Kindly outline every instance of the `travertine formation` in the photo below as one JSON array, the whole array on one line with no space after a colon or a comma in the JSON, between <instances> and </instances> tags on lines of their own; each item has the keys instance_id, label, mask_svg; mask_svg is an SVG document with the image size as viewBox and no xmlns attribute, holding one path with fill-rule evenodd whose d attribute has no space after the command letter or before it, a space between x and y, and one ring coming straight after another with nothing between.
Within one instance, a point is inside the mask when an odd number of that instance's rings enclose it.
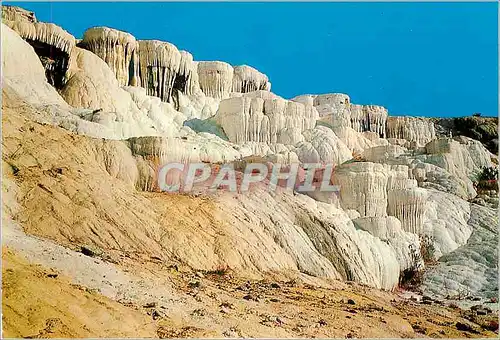
<instances>
[{"instance_id":1,"label":"travertine formation","mask_svg":"<svg viewBox=\"0 0 500 340\"><path fill-rule=\"evenodd\" d=\"M403 139L409 142L414 142L417 146L421 147L436 138L434 123L428 119L415 117L389 117L387 120L387 125L386 134L387 138Z\"/></svg>"},{"instance_id":2,"label":"travertine formation","mask_svg":"<svg viewBox=\"0 0 500 340\"><path fill-rule=\"evenodd\" d=\"M348 127L353 129L358 132L362 132L369 131L377 134L381 137L385 137L386 123L388 112L384 107L375 105L358 105L352 104L348 95L337 93L321 95L305 95L296 97L292 100L300 102L312 102L323 121L328 123L334 128L344 128Z\"/></svg>"},{"instance_id":3,"label":"travertine formation","mask_svg":"<svg viewBox=\"0 0 500 340\"><path fill-rule=\"evenodd\" d=\"M44 67L46 76L49 83L57 88L61 88L66 83L66 75L72 50L76 46L75 38L70 34L55 24L38 22L35 16L24 10L16 8L3 9L7 7L2 6L2 17L4 24L8 26L14 30L34 48Z\"/></svg>"},{"instance_id":4,"label":"travertine formation","mask_svg":"<svg viewBox=\"0 0 500 340\"><path fill-rule=\"evenodd\" d=\"M490 247L484 251L485 263L470 262L469 250L480 253L481 235L495 236L491 209L478 209L466 200L478 195L472 183L484 167L494 166L495 157L479 142L462 136L437 138L433 123L425 118L389 117L383 106L353 104L346 94L302 95L289 101L271 92L268 76L249 66L234 66L220 61L196 61L192 55L167 42L152 40L137 41L131 34L106 27L91 27L75 47L75 39L60 27L37 21L33 13L4 5L2 12L2 73L4 106L11 115L64 128L53 131L65 144L61 147L56 143L39 154L32 149L30 157L21 157L17 165L28 169L34 164L44 164L44 169L54 165L51 152L57 156L57 164L66 162L75 168L84 163L85 185L77 181L70 183L93 199L92 211L82 210L68 198L64 206L88 217L88 224L70 223L53 213L59 198L32 193L44 212L35 216L51 216L50 223L55 225L54 238L81 239L108 249L119 249L123 242L129 250L179 259L194 269L211 270L228 265L242 275L263 277L269 272L306 274L316 277L357 281L377 288L392 289L398 284L402 271L423 269L419 239L423 234L432 238L436 258L455 252L463 263L471 263L473 278L488 272L485 283L474 288L489 287L494 277L489 259ZM160 166L169 162L231 163L254 156L266 163L334 163L333 182L341 187L336 199L316 193L305 195L288 189L272 194L259 185L255 194L220 194L211 208L202 208L210 223L201 227L188 216L182 227L162 221L167 214L156 214L147 209L155 202L135 191L158 191L157 174ZM441 264L426 282L460 281ZM66 182L50 180L53 192L67 195ZM109 239L94 236L95 230L114 237ZM192 198L165 196L170 199L191 202ZM474 285L461 280L454 288ZM107 193L104 197L96 194L101 191L88 188L99 188ZM76 134L83 135L74 143L69 141ZM126 227L113 221L122 221L126 216ZM111 219L103 212L110 208ZM487 222L479 223L483 215Z\"/></svg>"},{"instance_id":5,"label":"travertine formation","mask_svg":"<svg viewBox=\"0 0 500 340\"><path fill-rule=\"evenodd\" d=\"M267 76L263 74L254 68L245 65L234 67L234 72L232 86L232 91L235 92L244 93L262 90L270 91L271 87Z\"/></svg>"},{"instance_id":6,"label":"travertine formation","mask_svg":"<svg viewBox=\"0 0 500 340\"><path fill-rule=\"evenodd\" d=\"M218 99L223 99L228 98L230 93L232 90L233 78L234 70L232 66L224 62L218 61L201 61L197 63L197 68L199 79L201 89L205 95Z\"/></svg>"},{"instance_id":7,"label":"travertine formation","mask_svg":"<svg viewBox=\"0 0 500 340\"><path fill-rule=\"evenodd\" d=\"M139 41L140 55L140 72L141 86L146 88L148 95L158 97L163 101L170 102L175 79L179 70L181 62L181 54L173 44L166 42L155 40L144 40Z\"/></svg>"},{"instance_id":8,"label":"travertine formation","mask_svg":"<svg viewBox=\"0 0 500 340\"><path fill-rule=\"evenodd\" d=\"M105 61L114 73L120 86L137 85L139 81L138 78L138 67L139 63L138 56L138 44L135 38L129 33L106 27L94 27L85 31L82 41L78 45L91 51Z\"/></svg>"},{"instance_id":9,"label":"travertine formation","mask_svg":"<svg viewBox=\"0 0 500 340\"><path fill-rule=\"evenodd\" d=\"M293 145L303 140L302 132L311 129L316 125L317 113L314 107L276 97L274 98L266 97L265 92L260 92L256 94L251 93L240 97L234 97L221 101L215 119L223 128L230 141L240 144L247 142L261 142L274 144L277 143Z\"/></svg>"}]
</instances>

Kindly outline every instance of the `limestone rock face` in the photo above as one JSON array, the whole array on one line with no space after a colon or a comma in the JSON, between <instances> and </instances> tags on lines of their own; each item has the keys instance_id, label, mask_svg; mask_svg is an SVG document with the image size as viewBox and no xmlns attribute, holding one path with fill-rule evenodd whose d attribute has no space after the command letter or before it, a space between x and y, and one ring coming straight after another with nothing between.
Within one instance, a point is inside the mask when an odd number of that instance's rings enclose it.
<instances>
[{"instance_id":1,"label":"limestone rock face","mask_svg":"<svg viewBox=\"0 0 500 340\"><path fill-rule=\"evenodd\" d=\"M352 280L378 288L391 289L397 286L401 271L422 267L419 236L430 236L435 258L441 261L427 278L431 293L442 294L435 287L444 282L455 290L469 288L482 294L492 290L495 273L496 249L492 242L498 237L493 210L471 204L468 200L477 196L472 182L482 168L492 166L497 159L479 142L465 137L437 138L432 120L406 117L390 117L383 106L353 104L346 94L305 95L287 100L271 92L268 76L249 66L234 66L218 61L195 61L192 55L169 43L155 40L138 41L128 33L104 27L90 28L78 44L71 35L55 25L38 22L33 13L15 7L3 7L2 42L2 106L10 116L5 120L10 129L8 137L3 140L10 155L22 144L25 157L16 158L16 166L37 175L36 182L24 175L15 180L28 190L36 189L41 178L57 196L29 190L36 214L24 219L28 230L42 226L55 225L50 234L40 234L68 243L78 240L89 241L109 249L119 248L178 259L195 269L210 270L226 264L239 274L261 277L273 272L333 279ZM160 167L169 162L233 163L251 159L265 163L334 163L333 183L340 186L339 198L315 193L308 196L289 190L267 191L261 182L251 194L218 192L207 200L180 195L148 195L137 191L158 191L157 175ZM55 164L54 160L71 168L56 180L45 173ZM81 192L92 199L90 210L69 199L76 192ZM36 134L21 128L26 120L40 122ZM71 219L70 215L85 216L87 224ZM458 274L465 269L471 280L463 280ZM68 223L57 214L69 210ZM63 209L58 197L66 196Z\"/></svg>"},{"instance_id":2,"label":"limestone rock face","mask_svg":"<svg viewBox=\"0 0 500 340\"><path fill-rule=\"evenodd\" d=\"M252 92L260 90L270 91L271 88L268 77L252 67L245 65L234 67L234 70L232 86L232 91L242 93Z\"/></svg>"},{"instance_id":3,"label":"limestone rock face","mask_svg":"<svg viewBox=\"0 0 500 340\"><path fill-rule=\"evenodd\" d=\"M466 232L470 235L466 243L440 258L438 264L425 273L422 286L423 293L437 298L458 297L466 295L477 296L489 299L498 296L498 217L497 210L476 205L471 205L470 214L465 224L459 225L466 228ZM453 237L459 238L463 236L460 229L456 229L456 234L450 233L449 242L453 243ZM457 211L460 215L463 211Z\"/></svg>"},{"instance_id":4,"label":"limestone rock face","mask_svg":"<svg viewBox=\"0 0 500 340\"><path fill-rule=\"evenodd\" d=\"M388 112L384 107L375 105L358 105L352 104L348 95L337 93L317 95L303 95L291 99L298 102L309 102L312 100L314 106L317 110L322 121L326 122L335 129L344 128L351 128L358 132L363 132L368 131L376 133L381 137L385 137L386 123Z\"/></svg>"},{"instance_id":5,"label":"limestone rock face","mask_svg":"<svg viewBox=\"0 0 500 340\"><path fill-rule=\"evenodd\" d=\"M335 135L331 129L319 126L311 130L304 131L303 134L305 141L298 143L296 151L299 159L302 163L327 163L340 164L352 158L352 154L345 144Z\"/></svg>"},{"instance_id":6,"label":"limestone rock face","mask_svg":"<svg viewBox=\"0 0 500 340\"><path fill-rule=\"evenodd\" d=\"M232 90L234 69L230 64L219 61L201 61L197 63L197 69L201 91L207 96L219 99L224 99L229 98L229 95Z\"/></svg>"},{"instance_id":7,"label":"limestone rock face","mask_svg":"<svg viewBox=\"0 0 500 340\"><path fill-rule=\"evenodd\" d=\"M68 74L68 81L62 89L61 94L68 104L76 108L83 108L95 110L101 109L102 111L126 114L137 109L130 97L128 93L121 89L113 71L109 68L106 62L95 54L85 49L76 47L73 53L72 64Z\"/></svg>"},{"instance_id":8,"label":"limestone rock face","mask_svg":"<svg viewBox=\"0 0 500 340\"><path fill-rule=\"evenodd\" d=\"M2 6L2 16L4 24L10 27L15 31L34 48L44 67L47 80L50 84L57 88L61 88L65 83L66 79L66 73L70 60L71 51L75 46L75 38L70 34L55 24L38 22L35 17L30 15L27 11L15 9L3 10L8 7Z\"/></svg>"},{"instance_id":9,"label":"limestone rock face","mask_svg":"<svg viewBox=\"0 0 500 340\"><path fill-rule=\"evenodd\" d=\"M358 211L362 217L382 217L387 216L387 185L388 177L383 165L374 163L362 162L353 162L355 163L344 164L337 167L334 173L334 183L340 185L340 192L341 204L344 209L350 209Z\"/></svg>"},{"instance_id":10,"label":"limestone rock face","mask_svg":"<svg viewBox=\"0 0 500 340\"><path fill-rule=\"evenodd\" d=\"M398 260L401 272L407 269L417 268L423 269L424 265L423 260L420 254L420 242L418 236L413 233L404 231L401 226L401 222L396 218L392 216L385 217L364 217L353 219L354 225L358 228L366 231L385 242L389 243L395 252L395 256Z\"/></svg>"},{"instance_id":11,"label":"limestone rock face","mask_svg":"<svg viewBox=\"0 0 500 340\"><path fill-rule=\"evenodd\" d=\"M240 144L247 142L280 143L293 145L303 140L302 131L312 129L315 125L317 117L317 112L313 107L304 105L296 102L286 100L278 97L274 99L266 99L260 98L263 94L257 96L253 93L239 97L234 97L221 101L219 108L215 117L217 123L221 125L230 141Z\"/></svg>"},{"instance_id":12,"label":"limestone rock face","mask_svg":"<svg viewBox=\"0 0 500 340\"><path fill-rule=\"evenodd\" d=\"M437 259L444 255L449 253L466 244L474 228L468 222L471 215L471 206L468 202L453 195L435 190L429 189L429 196L425 207L424 222L424 234L430 236L433 245L434 253L434 257Z\"/></svg>"},{"instance_id":13,"label":"limestone rock face","mask_svg":"<svg viewBox=\"0 0 500 340\"><path fill-rule=\"evenodd\" d=\"M170 102L174 83L181 61L181 54L173 44L166 42L155 40L143 40L139 41L140 57L140 72L141 86L147 89L147 95L159 97L163 101Z\"/></svg>"},{"instance_id":14,"label":"limestone rock face","mask_svg":"<svg viewBox=\"0 0 500 340\"><path fill-rule=\"evenodd\" d=\"M138 78L139 73L138 68L139 63L138 56L138 44L135 38L129 33L106 27L94 27L85 31L82 41L78 45L94 53L104 60L114 73L120 86L137 85L139 81Z\"/></svg>"},{"instance_id":15,"label":"limestone rock face","mask_svg":"<svg viewBox=\"0 0 500 340\"><path fill-rule=\"evenodd\" d=\"M423 217L425 210L425 205L427 198L427 191L421 188L417 188L415 183L415 187L409 188L393 189L388 191L388 214L397 217L401 222L404 230L416 234L420 234L423 221Z\"/></svg>"},{"instance_id":16,"label":"limestone rock face","mask_svg":"<svg viewBox=\"0 0 500 340\"><path fill-rule=\"evenodd\" d=\"M403 139L416 144L416 146L424 146L429 142L436 138L434 123L429 119L414 117L389 117L387 120L387 132L386 134L387 138Z\"/></svg>"},{"instance_id":17,"label":"limestone rock face","mask_svg":"<svg viewBox=\"0 0 500 340\"><path fill-rule=\"evenodd\" d=\"M483 167L492 167L491 155L487 149L479 142L463 136L459 141L448 138L441 138L431 141L426 145L427 155L419 157L425 162L439 166L466 183L469 196L473 197L477 194L472 186L472 179L480 172Z\"/></svg>"},{"instance_id":18,"label":"limestone rock face","mask_svg":"<svg viewBox=\"0 0 500 340\"><path fill-rule=\"evenodd\" d=\"M58 105L64 107L69 107L63 99L51 85L47 81L44 68L39 59L32 46L25 41L13 30L2 23L2 75L3 87L10 87L20 95L23 99L32 104L39 105Z\"/></svg>"},{"instance_id":19,"label":"limestone rock face","mask_svg":"<svg viewBox=\"0 0 500 340\"><path fill-rule=\"evenodd\" d=\"M233 215L237 216L239 223L234 224L240 230L252 230L256 232L261 228L275 239L281 250L285 252L298 269L314 276L351 280L386 289L391 289L397 284L400 268L396 250L379 239L362 230L357 230L347 214L343 211L329 204L318 202L304 195L291 195L286 192L274 195L264 190L258 189L254 195L243 195L235 199L229 196L221 197L221 206L224 211L231 211ZM263 258L277 260L284 257L275 255L267 255Z\"/></svg>"},{"instance_id":20,"label":"limestone rock face","mask_svg":"<svg viewBox=\"0 0 500 340\"><path fill-rule=\"evenodd\" d=\"M393 166L367 162L344 163L336 168L334 174L334 183L340 185L340 198L342 208L356 210L363 217L384 217L388 215L395 216L400 220L403 230L416 234L421 233L427 195L426 189L417 188L417 181L409 178L409 168L405 166Z\"/></svg>"}]
</instances>

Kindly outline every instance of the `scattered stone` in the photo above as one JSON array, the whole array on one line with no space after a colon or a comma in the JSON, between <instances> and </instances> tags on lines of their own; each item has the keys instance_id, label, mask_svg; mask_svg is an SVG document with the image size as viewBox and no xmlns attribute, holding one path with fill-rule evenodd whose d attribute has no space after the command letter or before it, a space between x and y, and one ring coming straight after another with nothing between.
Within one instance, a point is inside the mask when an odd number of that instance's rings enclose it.
<instances>
[{"instance_id":1,"label":"scattered stone","mask_svg":"<svg viewBox=\"0 0 500 340\"><path fill-rule=\"evenodd\" d=\"M464 323L458 322L457 321L456 325L455 325L458 330L463 331L474 333L478 333L477 331L473 329L470 325Z\"/></svg>"},{"instance_id":2,"label":"scattered stone","mask_svg":"<svg viewBox=\"0 0 500 340\"><path fill-rule=\"evenodd\" d=\"M277 316L265 315L262 321L261 320L261 324L270 324L276 326L281 326L284 324L283 320L279 317Z\"/></svg>"},{"instance_id":3,"label":"scattered stone","mask_svg":"<svg viewBox=\"0 0 500 340\"><path fill-rule=\"evenodd\" d=\"M270 300L271 302L275 302L276 303L280 301L280 300L275 298L271 298Z\"/></svg>"},{"instance_id":4,"label":"scattered stone","mask_svg":"<svg viewBox=\"0 0 500 340\"><path fill-rule=\"evenodd\" d=\"M157 302L153 302L155 301L147 303L142 307L147 308L156 308L157 304Z\"/></svg>"},{"instance_id":5,"label":"scattered stone","mask_svg":"<svg viewBox=\"0 0 500 340\"><path fill-rule=\"evenodd\" d=\"M98 248L94 246L90 245L84 245L86 246L81 246L81 253L87 256L92 257L100 256L102 253L102 251Z\"/></svg>"},{"instance_id":6,"label":"scattered stone","mask_svg":"<svg viewBox=\"0 0 500 340\"><path fill-rule=\"evenodd\" d=\"M250 301L250 300L258 302L259 301L258 298L257 298L254 296L249 294L247 295L246 295L242 298L249 301Z\"/></svg>"},{"instance_id":7,"label":"scattered stone","mask_svg":"<svg viewBox=\"0 0 500 340\"><path fill-rule=\"evenodd\" d=\"M350 305L355 305L355 301L351 299L348 299L347 303Z\"/></svg>"},{"instance_id":8,"label":"scattered stone","mask_svg":"<svg viewBox=\"0 0 500 340\"><path fill-rule=\"evenodd\" d=\"M161 318L163 318L167 315L162 311L157 309L153 309L150 313L154 321Z\"/></svg>"},{"instance_id":9,"label":"scattered stone","mask_svg":"<svg viewBox=\"0 0 500 340\"><path fill-rule=\"evenodd\" d=\"M493 311L489 308L483 305L475 305L471 307L470 306L471 311L475 311L477 315L486 315L492 312Z\"/></svg>"},{"instance_id":10,"label":"scattered stone","mask_svg":"<svg viewBox=\"0 0 500 340\"><path fill-rule=\"evenodd\" d=\"M223 332L222 334L224 337L233 338L237 338L239 337L239 333L237 329L233 327L231 327L231 328Z\"/></svg>"},{"instance_id":11,"label":"scattered stone","mask_svg":"<svg viewBox=\"0 0 500 340\"><path fill-rule=\"evenodd\" d=\"M200 288L201 286L201 285L200 281L196 280L193 280L188 283L188 287L192 289L196 288Z\"/></svg>"},{"instance_id":12,"label":"scattered stone","mask_svg":"<svg viewBox=\"0 0 500 340\"><path fill-rule=\"evenodd\" d=\"M195 316L202 317L206 315L206 310L202 309L196 309L190 314L193 316Z\"/></svg>"},{"instance_id":13,"label":"scattered stone","mask_svg":"<svg viewBox=\"0 0 500 340\"><path fill-rule=\"evenodd\" d=\"M52 273L48 274L47 273L47 277L52 278L57 278L58 276L58 274Z\"/></svg>"},{"instance_id":14,"label":"scattered stone","mask_svg":"<svg viewBox=\"0 0 500 340\"><path fill-rule=\"evenodd\" d=\"M320 326L324 326L328 325L327 321L323 319L320 319L319 322L318 322Z\"/></svg>"},{"instance_id":15,"label":"scattered stone","mask_svg":"<svg viewBox=\"0 0 500 340\"><path fill-rule=\"evenodd\" d=\"M237 290L248 291L251 287L250 282L247 282L243 284L236 288Z\"/></svg>"},{"instance_id":16,"label":"scattered stone","mask_svg":"<svg viewBox=\"0 0 500 340\"><path fill-rule=\"evenodd\" d=\"M224 308L233 309L234 307L234 305L228 302L224 302L220 304L219 307Z\"/></svg>"},{"instance_id":17,"label":"scattered stone","mask_svg":"<svg viewBox=\"0 0 500 340\"><path fill-rule=\"evenodd\" d=\"M271 285L271 288L277 289L280 289L281 287L279 284L275 283L271 283L270 287Z\"/></svg>"},{"instance_id":18,"label":"scattered stone","mask_svg":"<svg viewBox=\"0 0 500 340\"><path fill-rule=\"evenodd\" d=\"M204 278L204 277L203 273L198 271L195 275L199 278Z\"/></svg>"}]
</instances>

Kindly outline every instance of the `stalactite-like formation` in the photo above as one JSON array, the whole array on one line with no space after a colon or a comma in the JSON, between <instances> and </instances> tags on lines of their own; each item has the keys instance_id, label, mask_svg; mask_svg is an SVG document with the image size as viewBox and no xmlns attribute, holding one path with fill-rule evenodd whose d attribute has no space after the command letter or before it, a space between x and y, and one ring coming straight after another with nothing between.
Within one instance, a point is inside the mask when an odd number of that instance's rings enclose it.
<instances>
[{"instance_id":1,"label":"stalactite-like formation","mask_svg":"<svg viewBox=\"0 0 500 340\"><path fill-rule=\"evenodd\" d=\"M428 119L415 117L389 117L387 120L386 134L388 138L404 139L410 142L415 142L419 147L423 146L427 143L436 138L434 123Z\"/></svg>"},{"instance_id":2,"label":"stalactite-like formation","mask_svg":"<svg viewBox=\"0 0 500 340\"><path fill-rule=\"evenodd\" d=\"M358 211L362 217L379 217L386 216L387 198L386 191L388 176L382 164L363 162L355 162L338 166L333 174L334 183L340 186L340 194L341 204L344 209L350 209Z\"/></svg>"},{"instance_id":3,"label":"stalactite-like formation","mask_svg":"<svg viewBox=\"0 0 500 340\"><path fill-rule=\"evenodd\" d=\"M140 59L140 74L141 86L145 88L148 95L158 97L163 101L170 102L174 83L176 77L181 63L181 54L173 44L166 42L155 40L145 40L139 41Z\"/></svg>"},{"instance_id":4,"label":"stalactite-like formation","mask_svg":"<svg viewBox=\"0 0 500 340\"><path fill-rule=\"evenodd\" d=\"M373 105L362 105L352 104L349 96L339 93L330 93L332 94L314 95L307 95L299 96L293 99L294 101L301 102L313 100L313 104L316 108L320 116L332 126L335 128L349 127L358 132L374 132L380 137L385 138L386 122L388 114L387 109L381 106Z\"/></svg>"},{"instance_id":5,"label":"stalactite-like formation","mask_svg":"<svg viewBox=\"0 0 500 340\"><path fill-rule=\"evenodd\" d=\"M176 76L174 83L174 88L184 94L189 95L195 94L199 88L199 81L197 69L198 66L196 62L193 61L193 56L188 52L184 51L180 51L181 55L179 69Z\"/></svg>"},{"instance_id":6,"label":"stalactite-like formation","mask_svg":"<svg viewBox=\"0 0 500 340\"><path fill-rule=\"evenodd\" d=\"M270 91L270 84L266 75L251 67L246 65L243 65L234 67L234 72L232 84L232 92L246 93L255 91L262 90Z\"/></svg>"},{"instance_id":7,"label":"stalactite-like formation","mask_svg":"<svg viewBox=\"0 0 500 340\"><path fill-rule=\"evenodd\" d=\"M224 99L229 98L232 88L233 75L234 71L232 66L224 62L218 61L202 61L197 63L198 65L198 72L200 87L206 96L212 97L218 99Z\"/></svg>"},{"instance_id":8,"label":"stalactite-like formation","mask_svg":"<svg viewBox=\"0 0 500 340\"><path fill-rule=\"evenodd\" d=\"M2 18L4 23L15 31L32 46L39 57L45 69L46 76L49 83L58 89L62 88L66 81L66 73L68 69L72 50L75 46L75 38L70 34L55 24L38 22L33 13L16 7L10 7L2 6Z\"/></svg>"},{"instance_id":9,"label":"stalactite-like formation","mask_svg":"<svg viewBox=\"0 0 500 340\"><path fill-rule=\"evenodd\" d=\"M370 131L378 134L380 137L385 138L386 122L388 115L387 109L381 106L375 105L365 105L364 108L366 120L368 121L368 128L364 131Z\"/></svg>"},{"instance_id":10,"label":"stalactite-like formation","mask_svg":"<svg viewBox=\"0 0 500 340\"><path fill-rule=\"evenodd\" d=\"M260 91L237 97L229 98L221 102L216 117L217 122L222 126L230 141L237 143L253 142L295 144L303 139L301 132L310 129L312 129L315 125L317 117L317 112L314 107L291 101L275 96L270 96L268 91Z\"/></svg>"},{"instance_id":11,"label":"stalactite-like formation","mask_svg":"<svg viewBox=\"0 0 500 340\"><path fill-rule=\"evenodd\" d=\"M79 44L79 46L93 52L106 62L113 72L114 72L120 86L126 86L130 85L134 86L138 84L138 44L136 40L131 34L106 27L93 27L86 31L82 40Z\"/></svg>"},{"instance_id":12,"label":"stalactite-like formation","mask_svg":"<svg viewBox=\"0 0 500 340\"><path fill-rule=\"evenodd\" d=\"M412 233L419 234L422 232L423 218L427 196L427 190L420 188L408 188L404 189L393 189L388 191L388 208L387 210L389 215L397 217L401 222L404 230Z\"/></svg>"}]
</instances>

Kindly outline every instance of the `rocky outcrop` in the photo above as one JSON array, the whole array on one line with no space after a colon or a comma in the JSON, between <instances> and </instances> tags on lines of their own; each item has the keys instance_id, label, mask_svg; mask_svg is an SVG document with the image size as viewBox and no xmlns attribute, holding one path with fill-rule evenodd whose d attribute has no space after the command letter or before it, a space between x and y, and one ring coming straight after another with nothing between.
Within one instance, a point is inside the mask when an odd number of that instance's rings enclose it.
<instances>
[{"instance_id":1,"label":"rocky outcrop","mask_svg":"<svg viewBox=\"0 0 500 340\"><path fill-rule=\"evenodd\" d=\"M424 211L427 195L426 190L418 188L416 180L409 178L409 169L405 166L390 166L367 162L352 162L338 166L334 173L334 183L340 185L340 200L342 208L355 210L363 217L378 217L395 216L400 220L403 230L417 234L421 233L422 229Z\"/></svg>"},{"instance_id":2,"label":"rocky outcrop","mask_svg":"<svg viewBox=\"0 0 500 340\"><path fill-rule=\"evenodd\" d=\"M138 67L139 63L138 56L138 44L135 38L129 33L106 27L94 27L85 31L82 41L77 45L94 53L104 60L114 73L118 82L119 86L135 85L139 85L139 74Z\"/></svg>"},{"instance_id":3,"label":"rocky outcrop","mask_svg":"<svg viewBox=\"0 0 500 340\"><path fill-rule=\"evenodd\" d=\"M498 154L498 117L457 117L455 118L430 118L434 123L436 127L436 131L438 135L445 137L462 135L479 141L484 144L489 151L494 154Z\"/></svg>"},{"instance_id":4,"label":"rocky outcrop","mask_svg":"<svg viewBox=\"0 0 500 340\"><path fill-rule=\"evenodd\" d=\"M311 130L304 131L303 134L305 140L297 145L296 150L299 160L303 163L332 163L336 165L340 164L352 158L352 154L345 144L339 139L331 129L319 126Z\"/></svg>"},{"instance_id":5,"label":"rocky outcrop","mask_svg":"<svg viewBox=\"0 0 500 340\"><path fill-rule=\"evenodd\" d=\"M104 27L89 29L76 47L74 38L57 26L38 22L31 12L11 8L2 13L8 27L2 24L3 107L16 125L5 140L8 157L23 175L17 178L31 198L19 203L26 205L25 229L67 244L77 239L112 250L121 249L181 261L196 270L213 270L222 265L234 269L238 274L263 278L270 272L283 275L352 280L378 288L391 289L398 284L401 272L421 268L419 235L431 237L436 259L456 251L465 264L473 252L463 252L470 239L473 251L480 252L479 240L485 233L474 239L476 222L484 216L488 227L492 224L490 212L474 216L475 206L464 200L476 196L472 182L483 167L492 165L495 158L477 141L465 137L437 138L431 120L405 117L388 118L388 111L382 106L353 104L346 94L304 95L289 101L270 92L269 78L254 68L213 61L195 62L193 56L169 43L155 40L139 41L127 33ZM189 196L136 192L158 190L157 176L160 166L170 162L205 162L213 166L251 159L268 164L275 163L334 163L333 183L340 186L339 198L318 194L302 195L300 191L282 190L270 193L260 184L251 195L219 192L205 201ZM488 285L492 276L489 249L485 254L485 267L474 264L473 276L488 271ZM35 132L20 126L29 120L64 128L58 129L40 124ZM74 203L75 192L83 193L89 204ZM47 170L60 163L69 164L69 170ZM23 157L18 158L15 151L22 143ZM436 275L447 276L439 269ZM31 139L45 142L33 144Z\"/></svg>"},{"instance_id":6,"label":"rocky outcrop","mask_svg":"<svg viewBox=\"0 0 500 340\"><path fill-rule=\"evenodd\" d=\"M47 82L46 73L32 47L25 41L13 30L2 23L2 84L2 88L9 88L16 92L22 99L31 104L36 105L56 105L67 108L68 104L64 100L57 92L56 89Z\"/></svg>"},{"instance_id":7,"label":"rocky outcrop","mask_svg":"<svg viewBox=\"0 0 500 340\"><path fill-rule=\"evenodd\" d=\"M49 23L38 22L35 16L24 10L14 7L8 7L2 6L2 15L3 23L11 28L18 33L20 37L27 41L34 49L45 69L45 74L48 82L59 90L66 83L66 74L69 65L71 53L76 43L73 36L55 24Z\"/></svg>"},{"instance_id":8,"label":"rocky outcrop","mask_svg":"<svg viewBox=\"0 0 500 340\"><path fill-rule=\"evenodd\" d=\"M159 97L162 101L169 102L171 101L172 92L175 79L181 63L181 54L173 44L166 42L155 40L143 40L139 41L140 57L140 72L141 86L147 89L147 95Z\"/></svg>"},{"instance_id":9,"label":"rocky outcrop","mask_svg":"<svg viewBox=\"0 0 500 340\"><path fill-rule=\"evenodd\" d=\"M266 97L263 91L257 94L252 93L239 97L234 97L221 101L215 118L217 122L224 130L230 141L240 144L247 142L279 143L293 145L303 140L302 132L311 129L316 125L317 113L313 107L287 100L277 97L273 99L264 99L260 97Z\"/></svg>"},{"instance_id":10,"label":"rocky outcrop","mask_svg":"<svg viewBox=\"0 0 500 340\"><path fill-rule=\"evenodd\" d=\"M382 217L387 216L387 183L388 177L383 165L374 163L362 162L354 162L339 166L335 169L334 176L334 183L340 186L340 196L342 208L355 210L359 212L362 217Z\"/></svg>"},{"instance_id":11,"label":"rocky outcrop","mask_svg":"<svg viewBox=\"0 0 500 340\"><path fill-rule=\"evenodd\" d=\"M439 208L440 213L445 213L450 220L446 221L444 216L440 219L453 229L449 230L448 238L443 239L442 247L447 247L450 252L443 256L440 256L438 264L425 273L422 286L423 293L438 298L461 299L469 297L497 298L498 294L498 215L496 210L476 205L472 205L466 220L460 218L464 211L459 209L454 211L455 215L446 211L447 207ZM460 247L456 247L455 241L459 242ZM453 225L452 221L457 222L461 223ZM439 228L434 228L437 233ZM443 226L439 224L435 227ZM443 251L443 248L437 250ZM450 248L446 245L453 246Z\"/></svg>"},{"instance_id":12,"label":"rocky outcrop","mask_svg":"<svg viewBox=\"0 0 500 340\"><path fill-rule=\"evenodd\" d=\"M234 71L232 87L233 92L245 93L252 92L260 90L271 91L271 85L267 76L252 67L245 65L234 67Z\"/></svg>"},{"instance_id":13,"label":"rocky outcrop","mask_svg":"<svg viewBox=\"0 0 500 340\"><path fill-rule=\"evenodd\" d=\"M351 103L349 96L338 93L330 93L332 94L314 95L303 95L291 99L298 102L309 102L312 100L314 106L317 110L322 121L331 125L334 129L343 128L351 128L358 132L363 132L367 131L376 133L380 137L385 137L386 129L386 122L388 114L387 109L381 106L373 105L355 105Z\"/></svg>"},{"instance_id":14,"label":"rocky outcrop","mask_svg":"<svg viewBox=\"0 0 500 340\"><path fill-rule=\"evenodd\" d=\"M436 138L434 124L430 119L415 117L390 117L387 119L386 138L403 139L409 142L407 146L413 145L416 147L421 147Z\"/></svg>"},{"instance_id":15,"label":"rocky outcrop","mask_svg":"<svg viewBox=\"0 0 500 340\"><path fill-rule=\"evenodd\" d=\"M228 98L230 93L232 90L234 70L232 66L224 62L218 61L201 61L197 63L197 70L201 89L205 95L218 99L224 99Z\"/></svg>"}]
</instances>

